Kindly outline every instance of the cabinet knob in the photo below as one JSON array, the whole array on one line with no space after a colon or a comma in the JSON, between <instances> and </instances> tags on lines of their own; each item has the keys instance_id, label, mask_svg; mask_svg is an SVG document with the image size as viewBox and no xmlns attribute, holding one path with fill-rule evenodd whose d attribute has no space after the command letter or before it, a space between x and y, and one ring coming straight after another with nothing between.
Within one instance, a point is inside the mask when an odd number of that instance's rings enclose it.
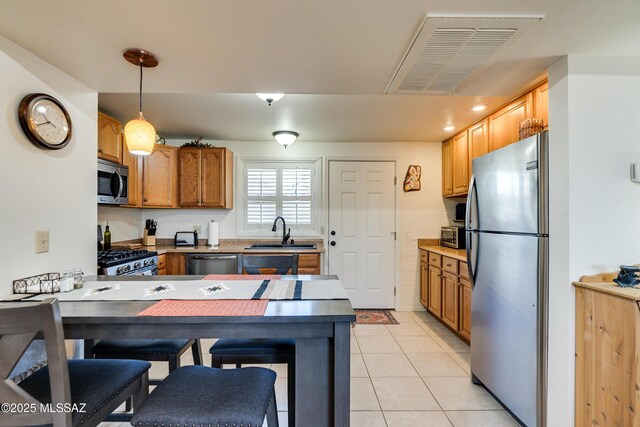
<instances>
[{"instance_id":1,"label":"cabinet knob","mask_svg":"<svg viewBox=\"0 0 640 427\"><path fill-rule=\"evenodd\" d=\"M146 202L148 201L148 198L144 198L143 201Z\"/></svg>"},{"instance_id":2,"label":"cabinet knob","mask_svg":"<svg viewBox=\"0 0 640 427\"><path fill-rule=\"evenodd\" d=\"M103 151L103 149L101 148L97 150L99 151L98 152L102 153Z\"/></svg>"}]
</instances>

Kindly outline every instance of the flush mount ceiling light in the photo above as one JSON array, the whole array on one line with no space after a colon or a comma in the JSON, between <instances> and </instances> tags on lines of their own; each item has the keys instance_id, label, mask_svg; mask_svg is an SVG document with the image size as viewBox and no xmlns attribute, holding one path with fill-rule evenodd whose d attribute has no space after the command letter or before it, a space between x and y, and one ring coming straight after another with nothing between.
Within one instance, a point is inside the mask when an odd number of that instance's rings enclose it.
<instances>
[{"instance_id":1,"label":"flush mount ceiling light","mask_svg":"<svg viewBox=\"0 0 640 427\"><path fill-rule=\"evenodd\" d=\"M476 105L471 108L471 110L475 112L479 112L484 110L488 107L487 106L483 104L481 105Z\"/></svg>"},{"instance_id":2,"label":"flush mount ceiling light","mask_svg":"<svg viewBox=\"0 0 640 427\"><path fill-rule=\"evenodd\" d=\"M443 130L449 132L449 131L453 131L455 128L454 126L450 125L443 127Z\"/></svg>"},{"instance_id":3,"label":"flush mount ceiling light","mask_svg":"<svg viewBox=\"0 0 640 427\"><path fill-rule=\"evenodd\" d=\"M256 93L257 96L261 99L267 102L270 107L272 103L277 101L281 99L284 95L285 94L279 93Z\"/></svg>"},{"instance_id":4,"label":"flush mount ceiling light","mask_svg":"<svg viewBox=\"0 0 640 427\"><path fill-rule=\"evenodd\" d=\"M280 131L273 132L274 137L279 144L283 145L285 149L290 145L294 143L299 135L298 133L293 131L282 130Z\"/></svg>"},{"instance_id":5,"label":"flush mount ceiling light","mask_svg":"<svg viewBox=\"0 0 640 427\"><path fill-rule=\"evenodd\" d=\"M135 155L149 155L153 150L156 138L156 133L154 127L144 119L142 105L142 90L143 68L150 68L158 66L158 62L154 55L141 49L129 49L122 54L127 61L139 67L140 71L139 102L139 117L130 121L125 125L124 134L128 150Z\"/></svg>"}]
</instances>

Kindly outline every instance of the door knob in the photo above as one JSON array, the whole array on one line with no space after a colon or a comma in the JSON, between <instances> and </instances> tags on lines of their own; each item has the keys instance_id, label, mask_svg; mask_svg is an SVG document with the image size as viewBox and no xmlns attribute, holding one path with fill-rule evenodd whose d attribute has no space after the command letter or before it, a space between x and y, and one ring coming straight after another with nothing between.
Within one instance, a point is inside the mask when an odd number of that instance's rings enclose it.
<instances>
[{"instance_id":1,"label":"door knob","mask_svg":"<svg viewBox=\"0 0 640 427\"><path fill-rule=\"evenodd\" d=\"M335 241L331 241L330 244L331 246L335 246L336 244L336 242Z\"/></svg>"},{"instance_id":2,"label":"door knob","mask_svg":"<svg viewBox=\"0 0 640 427\"><path fill-rule=\"evenodd\" d=\"M335 234L337 233L333 230L329 233L333 236L337 235Z\"/></svg>"}]
</instances>

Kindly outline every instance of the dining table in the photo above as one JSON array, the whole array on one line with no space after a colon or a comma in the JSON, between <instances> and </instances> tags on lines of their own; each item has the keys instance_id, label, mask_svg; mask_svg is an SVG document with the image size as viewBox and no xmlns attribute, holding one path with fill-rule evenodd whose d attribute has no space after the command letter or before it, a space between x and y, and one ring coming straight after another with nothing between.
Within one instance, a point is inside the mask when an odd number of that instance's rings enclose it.
<instances>
[{"instance_id":1,"label":"dining table","mask_svg":"<svg viewBox=\"0 0 640 427\"><path fill-rule=\"evenodd\" d=\"M264 279L255 284L255 291L233 294L234 289L244 289L235 277L193 276L89 276L84 289L67 294L39 295L40 298L55 296L59 299L65 338L86 340L107 339L246 338L295 338L295 425L308 427L349 426L350 406L350 328L355 319L355 312L338 278L330 275L316 276L310 275L282 276L274 280ZM214 296L218 301L261 300L266 305L262 315L228 312L221 315L192 312L182 309L151 313L157 305L168 300L195 305L203 301L215 301ZM133 293L136 285L146 293L139 296L125 295L115 298L116 292L97 292L106 289L128 289L128 281ZM221 295L206 295L206 290L223 291ZM153 292L164 289L152 298L148 298L149 288Z\"/></svg>"}]
</instances>

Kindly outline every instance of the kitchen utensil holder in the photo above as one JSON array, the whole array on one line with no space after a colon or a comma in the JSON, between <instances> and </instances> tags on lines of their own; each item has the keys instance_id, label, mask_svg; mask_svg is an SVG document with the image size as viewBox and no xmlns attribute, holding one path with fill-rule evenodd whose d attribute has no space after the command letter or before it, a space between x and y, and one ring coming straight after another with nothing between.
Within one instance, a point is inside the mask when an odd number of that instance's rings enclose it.
<instances>
[{"instance_id":1,"label":"kitchen utensil holder","mask_svg":"<svg viewBox=\"0 0 640 427\"><path fill-rule=\"evenodd\" d=\"M156 236L154 235L149 235L147 229L145 229L143 235L143 245L146 246L155 246L156 244Z\"/></svg>"},{"instance_id":2,"label":"kitchen utensil holder","mask_svg":"<svg viewBox=\"0 0 640 427\"><path fill-rule=\"evenodd\" d=\"M39 294L60 292L60 280L61 276L60 273L45 273L43 274L37 275L19 279L13 281L13 290L14 294Z\"/></svg>"}]
</instances>

